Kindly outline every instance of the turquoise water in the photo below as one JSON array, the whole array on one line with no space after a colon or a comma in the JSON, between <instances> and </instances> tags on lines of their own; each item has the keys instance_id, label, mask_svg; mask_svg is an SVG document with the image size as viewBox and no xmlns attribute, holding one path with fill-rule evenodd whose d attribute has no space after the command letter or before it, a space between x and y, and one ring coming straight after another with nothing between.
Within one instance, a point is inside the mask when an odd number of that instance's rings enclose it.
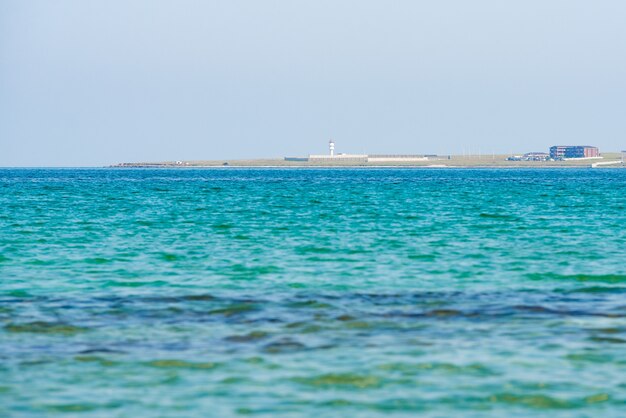
<instances>
[{"instance_id":1,"label":"turquoise water","mask_svg":"<svg viewBox=\"0 0 626 418\"><path fill-rule=\"evenodd\" d=\"M163 417L344 417L625 416L626 403L626 170L478 170L378 169L262 170L229 168L210 170L86 170L0 169L0 416Z\"/></svg>"}]
</instances>

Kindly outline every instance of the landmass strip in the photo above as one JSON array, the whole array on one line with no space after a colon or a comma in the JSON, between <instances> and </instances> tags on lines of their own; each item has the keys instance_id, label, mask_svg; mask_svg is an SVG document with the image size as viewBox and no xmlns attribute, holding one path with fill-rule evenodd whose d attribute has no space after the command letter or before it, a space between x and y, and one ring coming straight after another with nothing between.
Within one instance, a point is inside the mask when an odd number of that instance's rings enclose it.
<instances>
[{"instance_id":1,"label":"landmass strip","mask_svg":"<svg viewBox=\"0 0 626 418\"><path fill-rule=\"evenodd\" d=\"M600 153L597 147L582 145L551 146L549 153L541 152L530 152L519 155L486 154L460 155L408 154L357 154L335 153L335 141L329 140L329 154L311 154L306 157L263 158L255 159L193 160L183 161L179 160L158 162L136 162L116 164L110 167L130 168L191 167L274 167L415 167L434 168L491 167L495 168L520 167L624 167L624 159L626 155L626 151Z\"/></svg>"}]
</instances>

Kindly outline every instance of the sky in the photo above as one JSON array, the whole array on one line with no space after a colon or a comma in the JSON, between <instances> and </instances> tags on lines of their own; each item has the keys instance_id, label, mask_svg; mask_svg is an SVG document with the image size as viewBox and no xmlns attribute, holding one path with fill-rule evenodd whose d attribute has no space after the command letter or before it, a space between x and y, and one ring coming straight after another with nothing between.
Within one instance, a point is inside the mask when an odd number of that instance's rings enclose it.
<instances>
[{"instance_id":1,"label":"sky","mask_svg":"<svg viewBox=\"0 0 626 418\"><path fill-rule=\"evenodd\" d=\"M597 145L601 151L626 150L626 2L622 0L530 0L518 1L486 0L291 0L89 0L0 0L0 166L100 166L122 162L277 157L326 153L330 137L336 141L336 152L354 153L423 154L501 153L543 151L555 144Z\"/></svg>"}]
</instances>

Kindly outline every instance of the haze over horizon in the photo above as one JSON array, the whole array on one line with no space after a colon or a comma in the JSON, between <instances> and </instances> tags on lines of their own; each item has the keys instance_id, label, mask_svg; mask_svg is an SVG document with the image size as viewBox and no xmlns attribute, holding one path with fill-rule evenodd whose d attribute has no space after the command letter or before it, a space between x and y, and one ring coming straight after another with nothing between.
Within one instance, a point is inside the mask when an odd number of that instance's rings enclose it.
<instances>
[{"instance_id":1,"label":"haze over horizon","mask_svg":"<svg viewBox=\"0 0 626 418\"><path fill-rule=\"evenodd\" d=\"M626 3L615 0L595 2L559 0L551 1L501 2L494 0L425 2L364 0L299 2L236 0L227 2L205 1L18 1L8 0L0 3L0 166L98 166L127 161L233 159L326 153L328 138L336 140L338 152L462 154L463 150L488 154L546 150L554 144L581 144L598 146L602 152L626 149L626 57L623 45L626 34Z\"/></svg>"}]
</instances>

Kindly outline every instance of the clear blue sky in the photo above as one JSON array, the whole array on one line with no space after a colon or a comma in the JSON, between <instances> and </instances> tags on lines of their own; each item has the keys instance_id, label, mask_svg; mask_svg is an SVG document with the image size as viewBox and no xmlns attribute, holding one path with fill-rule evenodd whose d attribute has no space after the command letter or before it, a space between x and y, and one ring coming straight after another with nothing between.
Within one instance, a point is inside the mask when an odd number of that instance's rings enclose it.
<instances>
[{"instance_id":1,"label":"clear blue sky","mask_svg":"<svg viewBox=\"0 0 626 418\"><path fill-rule=\"evenodd\" d=\"M443 0L439 1L349 0L271 1L257 0L197 1L121 0L0 0L0 166L87 166L132 161L273 157L325 152L330 136L337 142L337 152L404 153L460 153L465 150L502 153L544 150L553 143L598 145L602 150L626 150L626 1L578 0Z\"/></svg>"}]
</instances>

